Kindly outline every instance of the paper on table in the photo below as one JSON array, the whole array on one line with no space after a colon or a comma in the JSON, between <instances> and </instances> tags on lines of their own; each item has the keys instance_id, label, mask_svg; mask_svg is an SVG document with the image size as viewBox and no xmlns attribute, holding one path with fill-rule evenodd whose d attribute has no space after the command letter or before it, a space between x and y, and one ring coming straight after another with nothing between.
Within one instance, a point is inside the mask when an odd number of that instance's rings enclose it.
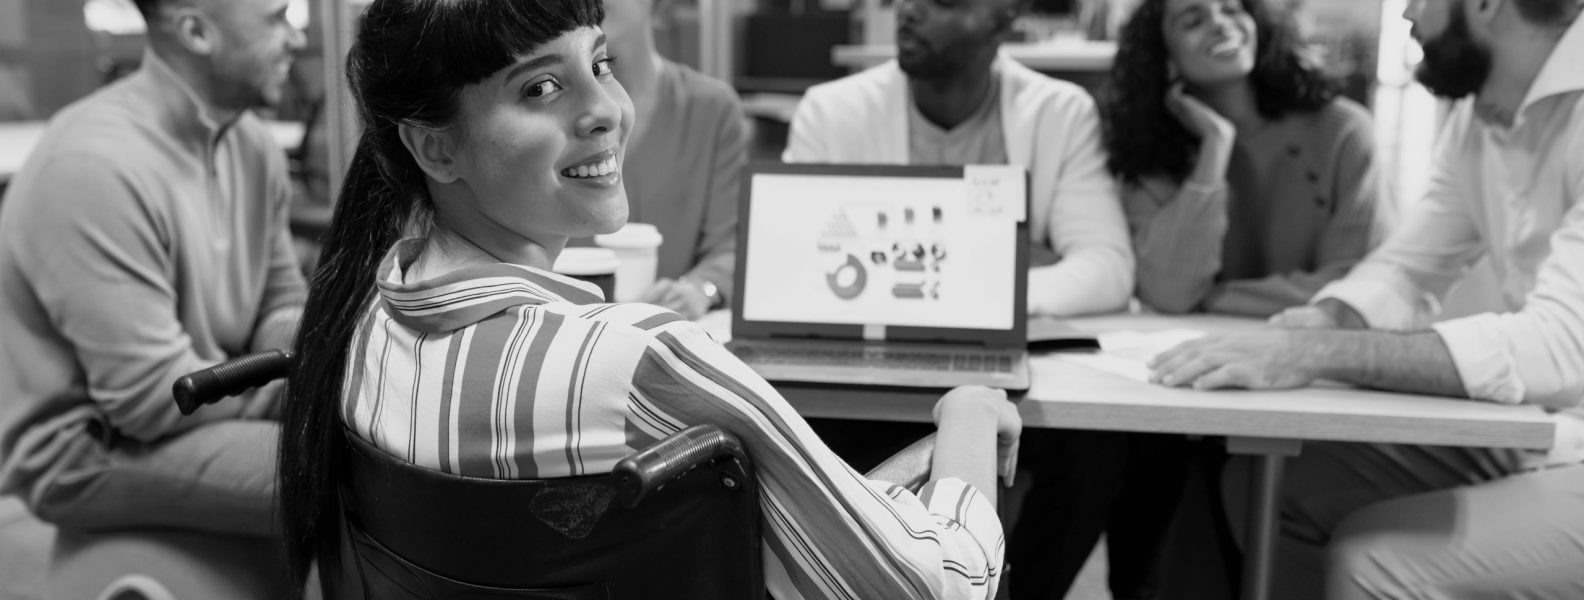
<instances>
[{"instance_id":1,"label":"paper on table","mask_svg":"<svg viewBox=\"0 0 1584 600\"><path fill-rule=\"evenodd\" d=\"M1151 332L1127 331L1109 332L1098 335L1101 351L1093 354L1060 354L1060 359L1076 363L1084 366L1147 383L1149 379L1148 362L1156 355L1183 342L1203 336L1206 332L1190 329L1171 329Z\"/></svg>"}]
</instances>

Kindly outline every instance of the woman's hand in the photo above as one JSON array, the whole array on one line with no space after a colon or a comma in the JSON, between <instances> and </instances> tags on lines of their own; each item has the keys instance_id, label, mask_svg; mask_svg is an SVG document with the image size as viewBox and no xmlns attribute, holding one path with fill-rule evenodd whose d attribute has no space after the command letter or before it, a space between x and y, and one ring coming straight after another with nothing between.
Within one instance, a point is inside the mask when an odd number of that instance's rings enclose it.
<instances>
[{"instance_id":1,"label":"woman's hand","mask_svg":"<svg viewBox=\"0 0 1584 600\"><path fill-rule=\"evenodd\" d=\"M662 278L655 282L641 297L641 301L669 309L690 320L696 320L708 311L710 303L709 299L698 285L685 281Z\"/></svg>"},{"instance_id":2,"label":"woman's hand","mask_svg":"<svg viewBox=\"0 0 1584 600\"><path fill-rule=\"evenodd\" d=\"M1188 183L1207 189L1213 189L1223 185L1229 164L1236 135L1236 128L1232 123L1204 103L1183 91L1181 84L1176 84L1168 91L1165 103L1167 108L1183 126L1200 139L1200 149L1193 169L1189 176Z\"/></svg>"},{"instance_id":3,"label":"woman's hand","mask_svg":"<svg viewBox=\"0 0 1584 600\"><path fill-rule=\"evenodd\" d=\"M964 419L981 419L994 424L997 440L997 472L1007 486L1012 485L1015 472L1021 433L1023 426L1017 406L1007 399L1006 391L982 386L961 386L950 391L937 402L933 412L933 419L938 429L946 421L957 422Z\"/></svg>"},{"instance_id":4,"label":"woman's hand","mask_svg":"<svg viewBox=\"0 0 1584 600\"><path fill-rule=\"evenodd\" d=\"M1368 329L1368 323L1350 306L1333 298L1325 298L1314 304L1288 308L1270 318L1269 322L1275 326L1287 329Z\"/></svg>"},{"instance_id":5,"label":"woman's hand","mask_svg":"<svg viewBox=\"0 0 1584 600\"><path fill-rule=\"evenodd\" d=\"M1213 140L1228 142L1236 138L1236 129L1233 124L1207 105L1184 91L1183 86L1179 83L1169 89L1165 101L1166 108L1191 132L1203 140Z\"/></svg>"}]
</instances>

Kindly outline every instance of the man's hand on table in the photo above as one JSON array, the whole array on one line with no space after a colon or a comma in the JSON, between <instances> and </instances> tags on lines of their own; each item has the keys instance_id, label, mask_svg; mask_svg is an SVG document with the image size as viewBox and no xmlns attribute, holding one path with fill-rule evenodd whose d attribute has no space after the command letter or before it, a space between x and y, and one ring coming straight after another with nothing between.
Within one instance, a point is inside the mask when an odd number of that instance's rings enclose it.
<instances>
[{"instance_id":1,"label":"man's hand on table","mask_svg":"<svg viewBox=\"0 0 1584 600\"><path fill-rule=\"evenodd\" d=\"M1209 335L1182 343L1163 352L1150 361L1151 382L1172 387L1188 387L1201 390L1228 388L1263 389L1287 389L1307 386L1320 377L1320 351L1312 334L1304 331L1274 329L1270 330Z\"/></svg>"}]
</instances>

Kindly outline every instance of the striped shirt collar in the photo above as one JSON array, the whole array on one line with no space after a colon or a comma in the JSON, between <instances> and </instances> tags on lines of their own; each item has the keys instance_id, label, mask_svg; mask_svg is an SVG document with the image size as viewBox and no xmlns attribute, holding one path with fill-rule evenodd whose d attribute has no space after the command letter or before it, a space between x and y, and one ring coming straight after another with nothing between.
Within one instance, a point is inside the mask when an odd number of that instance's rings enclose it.
<instances>
[{"instance_id":1,"label":"striped shirt collar","mask_svg":"<svg viewBox=\"0 0 1584 600\"><path fill-rule=\"evenodd\" d=\"M467 327L514 306L557 303L584 304L602 303L604 299L599 287L590 283L527 266L504 263L485 264L465 267L428 280L405 283L405 270L418 256L423 246L423 239L407 238L394 245L381 263L376 280L382 302L394 320L408 328L429 333L444 333Z\"/></svg>"}]
</instances>

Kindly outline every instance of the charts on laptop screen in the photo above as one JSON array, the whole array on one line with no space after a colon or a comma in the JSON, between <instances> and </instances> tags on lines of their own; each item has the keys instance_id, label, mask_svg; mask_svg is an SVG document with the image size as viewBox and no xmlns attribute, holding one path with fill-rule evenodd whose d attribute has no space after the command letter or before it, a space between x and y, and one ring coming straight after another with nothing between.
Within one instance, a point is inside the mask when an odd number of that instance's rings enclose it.
<instances>
[{"instance_id":1,"label":"charts on laptop screen","mask_svg":"<svg viewBox=\"0 0 1584 600\"><path fill-rule=\"evenodd\" d=\"M798 323L876 325L976 329L1011 329L1014 323L1016 283L1017 221L969 200L969 184L961 177L894 176L756 173L751 180L743 309L746 320Z\"/></svg>"}]
</instances>

